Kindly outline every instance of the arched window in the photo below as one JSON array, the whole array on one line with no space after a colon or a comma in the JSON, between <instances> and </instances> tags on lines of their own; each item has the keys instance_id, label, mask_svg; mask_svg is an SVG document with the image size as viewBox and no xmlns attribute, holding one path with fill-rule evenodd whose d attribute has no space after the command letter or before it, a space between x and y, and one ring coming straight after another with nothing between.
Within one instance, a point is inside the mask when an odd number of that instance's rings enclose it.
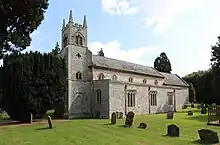
<instances>
[{"instance_id":1,"label":"arched window","mask_svg":"<svg viewBox=\"0 0 220 145\"><path fill-rule=\"evenodd\" d=\"M147 80L145 79L143 79L143 84L146 84L147 82Z\"/></svg>"},{"instance_id":2,"label":"arched window","mask_svg":"<svg viewBox=\"0 0 220 145\"><path fill-rule=\"evenodd\" d=\"M127 97L128 101L128 107L134 107L135 105L135 97L136 91L128 91L127 95L128 99Z\"/></svg>"},{"instance_id":3,"label":"arched window","mask_svg":"<svg viewBox=\"0 0 220 145\"><path fill-rule=\"evenodd\" d=\"M64 49L67 45L67 37L64 37L63 44Z\"/></svg>"},{"instance_id":4,"label":"arched window","mask_svg":"<svg viewBox=\"0 0 220 145\"><path fill-rule=\"evenodd\" d=\"M102 102L101 97L101 90L98 89L96 92L96 100L97 104L101 104L101 100Z\"/></svg>"},{"instance_id":5,"label":"arched window","mask_svg":"<svg viewBox=\"0 0 220 145\"><path fill-rule=\"evenodd\" d=\"M102 73L100 73L98 77L99 80L104 80L104 74Z\"/></svg>"},{"instance_id":6,"label":"arched window","mask_svg":"<svg viewBox=\"0 0 220 145\"><path fill-rule=\"evenodd\" d=\"M158 81L156 79L155 81L155 85L158 85Z\"/></svg>"},{"instance_id":7,"label":"arched window","mask_svg":"<svg viewBox=\"0 0 220 145\"><path fill-rule=\"evenodd\" d=\"M113 75L112 78L112 80L116 81L117 80L117 76L115 75Z\"/></svg>"},{"instance_id":8,"label":"arched window","mask_svg":"<svg viewBox=\"0 0 220 145\"><path fill-rule=\"evenodd\" d=\"M133 82L133 78L131 76L129 79L129 82Z\"/></svg>"},{"instance_id":9,"label":"arched window","mask_svg":"<svg viewBox=\"0 0 220 145\"><path fill-rule=\"evenodd\" d=\"M76 44L79 44L79 36L77 34L76 39Z\"/></svg>"},{"instance_id":10,"label":"arched window","mask_svg":"<svg viewBox=\"0 0 220 145\"><path fill-rule=\"evenodd\" d=\"M76 73L76 78L77 80L81 80L82 78L82 74L79 72Z\"/></svg>"},{"instance_id":11,"label":"arched window","mask_svg":"<svg viewBox=\"0 0 220 145\"><path fill-rule=\"evenodd\" d=\"M81 39L79 39L81 47L83 44L83 42L82 37L78 37Z\"/></svg>"}]
</instances>

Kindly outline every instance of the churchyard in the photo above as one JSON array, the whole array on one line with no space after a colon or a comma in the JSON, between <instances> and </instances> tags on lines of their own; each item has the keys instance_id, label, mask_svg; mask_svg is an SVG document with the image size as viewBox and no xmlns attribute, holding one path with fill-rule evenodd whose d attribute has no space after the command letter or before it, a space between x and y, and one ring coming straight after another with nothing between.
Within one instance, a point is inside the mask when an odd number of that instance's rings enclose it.
<instances>
[{"instance_id":1,"label":"churchyard","mask_svg":"<svg viewBox=\"0 0 220 145\"><path fill-rule=\"evenodd\" d=\"M220 133L220 127L216 126L207 126L207 114L201 114L200 110L193 108L193 115L187 115L190 108L174 114L174 119L167 119L167 114L157 114L145 115L141 116L135 114L132 126L129 125L129 122L125 123L126 118L113 120L101 119L85 119L63 120L52 120L53 128L49 130L47 120L39 123L34 123L31 125L18 125L0 126L0 144L15 145L13 144L20 145L26 144L37 145L44 145L48 144L59 145L68 145L72 144L83 145L105 145L109 144L128 145L169 145L198 144L202 144L199 137L198 132L199 129L209 129ZM171 137L167 136L167 127L172 124L179 126L179 137ZM140 123L147 123L146 129L142 129L138 128ZM123 126L127 123L127 127Z\"/></svg>"}]
</instances>

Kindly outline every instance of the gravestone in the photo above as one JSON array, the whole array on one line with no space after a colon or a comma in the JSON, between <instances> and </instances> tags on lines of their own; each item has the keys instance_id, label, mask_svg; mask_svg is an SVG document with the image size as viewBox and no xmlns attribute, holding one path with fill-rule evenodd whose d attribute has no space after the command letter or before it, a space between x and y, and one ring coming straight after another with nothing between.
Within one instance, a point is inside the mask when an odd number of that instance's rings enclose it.
<instances>
[{"instance_id":1,"label":"gravestone","mask_svg":"<svg viewBox=\"0 0 220 145\"><path fill-rule=\"evenodd\" d=\"M48 124L50 129L52 129L52 120L49 114L48 117Z\"/></svg>"},{"instance_id":2,"label":"gravestone","mask_svg":"<svg viewBox=\"0 0 220 145\"><path fill-rule=\"evenodd\" d=\"M173 119L174 113L174 111L168 111L167 114L167 119Z\"/></svg>"},{"instance_id":3,"label":"gravestone","mask_svg":"<svg viewBox=\"0 0 220 145\"><path fill-rule=\"evenodd\" d=\"M131 111L127 113L129 114L126 115L125 127L131 127L133 123L134 115L135 115L134 112Z\"/></svg>"},{"instance_id":4,"label":"gravestone","mask_svg":"<svg viewBox=\"0 0 220 145\"><path fill-rule=\"evenodd\" d=\"M116 124L116 119L117 117L115 112L113 112L111 116L111 124Z\"/></svg>"},{"instance_id":5,"label":"gravestone","mask_svg":"<svg viewBox=\"0 0 220 145\"><path fill-rule=\"evenodd\" d=\"M119 119L122 119L123 117L123 112L119 112Z\"/></svg>"},{"instance_id":6,"label":"gravestone","mask_svg":"<svg viewBox=\"0 0 220 145\"><path fill-rule=\"evenodd\" d=\"M188 112L188 116L192 116L193 115L193 111L189 110Z\"/></svg>"},{"instance_id":7,"label":"gravestone","mask_svg":"<svg viewBox=\"0 0 220 145\"><path fill-rule=\"evenodd\" d=\"M205 129L200 129L202 130L198 130L198 134L199 134L201 140L204 141L211 143L219 143L219 140L217 132L211 131L213 130Z\"/></svg>"},{"instance_id":8,"label":"gravestone","mask_svg":"<svg viewBox=\"0 0 220 145\"><path fill-rule=\"evenodd\" d=\"M145 129L147 128L147 124L145 123L140 123L140 126L139 124L138 128Z\"/></svg>"},{"instance_id":9,"label":"gravestone","mask_svg":"<svg viewBox=\"0 0 220 145\"><path fill-rule=\"evenodd\" d=\"M169 124L167 131L167 135L173 137L179 137L179 131L180 133L179 128L179 127L173 124L171 124L170 126Z\"/></svg>"},{"instance_id":10,"label":"gravestone","mask_svg":"<svg viewBox=\"0 0 220 145\"><path fill-rule=\"evenodd\" d=\"M30 124L34 123L33 122L33 115L34 114L30 113Z\"/></svg>"},{"instance_id":11,"label":"gravestone","mask_svg":"<svg viewBox=\"0 0 220 145\"><path fill-rule=\"evenodd\" d=\"M206 114L207 113L207 109L204 107L202 107L201 110L201 114Z\"/></svg>"}]
</instances>

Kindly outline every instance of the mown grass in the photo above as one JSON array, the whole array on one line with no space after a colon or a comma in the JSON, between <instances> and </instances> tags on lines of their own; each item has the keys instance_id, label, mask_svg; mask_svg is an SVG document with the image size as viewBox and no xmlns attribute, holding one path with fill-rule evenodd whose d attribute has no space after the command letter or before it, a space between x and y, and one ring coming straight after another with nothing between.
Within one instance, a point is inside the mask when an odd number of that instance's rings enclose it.
<instances>
[{"instance_id":1,"label":"mown grass","mask_svg":"<svg viewBox=\"0 0 220 145\"><path fill-rule=\"evenodd\" d=\"M125 119L117 120L117 125L110 125L110 120L94 119L85 119L69 120L61 122L55 121L53 123L55 128L51 129L46 129L48 123L42 124L35 124L28 126L20 126L0 127L0 145L67 145L179 145L196 144L200 144L198 135L197 130L203 128L207 128L211 129L220 133L220 127L210 126L205 125L207 120L207 115L201 115L196 109L192 109L195 111L194 116L187 116L187 109L180 113L176 113L174 119L170 120L166 119L166 114L156 114L139 116L135 116L134 125L130 128L125 128L121 126L124 125ZM165 136L167 132L167 126L170 124L175 124L180 127L180 137L176 138L170 137ZM136 129L140 122L146 122L149 126L147 130Z\"/></svg>"}]
</instances>

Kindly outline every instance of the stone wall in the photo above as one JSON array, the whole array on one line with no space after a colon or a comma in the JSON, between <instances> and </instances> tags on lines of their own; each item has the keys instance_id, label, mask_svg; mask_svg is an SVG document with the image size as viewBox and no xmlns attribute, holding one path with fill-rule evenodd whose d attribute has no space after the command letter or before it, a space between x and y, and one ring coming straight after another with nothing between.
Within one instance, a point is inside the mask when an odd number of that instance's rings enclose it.
<instances>
[{"instance_id":1,"label":"stone wall","mask_svg":"<svg viewBox=\"0 0 220 145\"><path fill-rule=\"evenodd\" d=\"M176 90L175 95L176 93L176 103L177 101L176 105L177 103L176 109L177 107L177 111L181 110L184 104L188 103L189 99L189 89L185 87L186 88L181 88L180 90Z\"/></svg>"},{"instance_id":2,"label":"stone wall","mask_svg":"<svg viewBox=\"0 0 220 145\"><path fill-rule=\"evenodd\" d=\"M94 86L93 93L94 91L93 95L93 99L92 108L93 116L96 116L102 118L109 118L109 89L110 91L109 84L109 80L104 80L102 81L93 81L93 88ZM98 104L97 101L97 96L96 91L99 90L101 91L101 104ZM100 116L97 116L97 114L100 114Z\"/></svg>"}]
</instances>

